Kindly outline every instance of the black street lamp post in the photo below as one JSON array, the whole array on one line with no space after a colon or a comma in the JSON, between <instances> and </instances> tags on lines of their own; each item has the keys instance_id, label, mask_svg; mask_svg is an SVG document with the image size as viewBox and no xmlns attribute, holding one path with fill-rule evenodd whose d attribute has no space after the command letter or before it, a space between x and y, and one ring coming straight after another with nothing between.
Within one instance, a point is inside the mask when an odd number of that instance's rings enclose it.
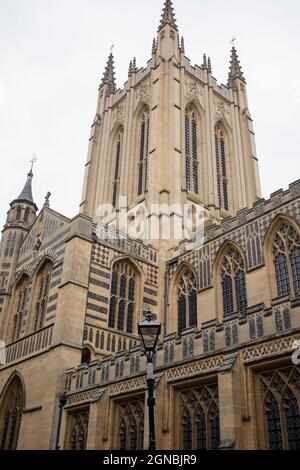
<instances>
[{"instance_id":1,"label":"black street lamp post","mask_svg":"<svg viewBox=\"0 0 300 470\"><path fill-rule=\"evenodd\" d=\"M62 417L63 409L67 402L67 398L65 394L59 397L59 410L58 423L56 440L56 444L55 448L56 450L60 450L60 448L59 444L61 427Z\"/></svg>"},{"instance_id":2,"label":"black street lamp post","mask_svg":"<svg viewBox=\"0 0 300 470\"><path fill-rule=\"evenodd\" d=\"M147 376L148 398L147 402L149 411L149 451L153 451L156 450L155 430L155 422L154 409L155 405L154 390L154 386L155 382L154 377L153 358L155 354L158 340L161 330L161 326L159 323L155 322L152 313L148 312L146 316L146 320L142 322L138 325L138 329L142 342L144 350L146 354L147 360Z\"/></svg>"}]
</instances>

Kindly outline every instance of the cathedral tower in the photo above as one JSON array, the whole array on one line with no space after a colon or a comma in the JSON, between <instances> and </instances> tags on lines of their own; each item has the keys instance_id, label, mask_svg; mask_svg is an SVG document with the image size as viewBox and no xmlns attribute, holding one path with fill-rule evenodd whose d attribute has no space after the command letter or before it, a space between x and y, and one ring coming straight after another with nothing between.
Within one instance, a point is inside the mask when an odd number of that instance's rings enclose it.
<instances>
[{"instance_id":1,"label":"cathedral tower","mask_svg":"<svg viewBox=\"0 0 300 470\"><path fill-rule=\"evenodd\" d=\"M152 204L182 206L188 202L204 205L211 221L216 222L246 207L251 207L260 196L260 184L252 121L248 107L246 83L235 48L232 48L228 84L219 86L212 74L211 60L204 55L202 65L193 66L185 54L184 39L180 38L172 2L168 0L165 4L157 35L153 42L152 55L145 68L137 68L135 59L130 62L128 80L121 91L116 89L113 54L110 54L102 81L100 85L96 115L92 127L81 207L82 212L95 219L99 205L110 204L118 210L119 196L126 196L128 209L142 201L149 210ZM176 218L176 210L172 213Z\"/></svg>"}]
</instances>

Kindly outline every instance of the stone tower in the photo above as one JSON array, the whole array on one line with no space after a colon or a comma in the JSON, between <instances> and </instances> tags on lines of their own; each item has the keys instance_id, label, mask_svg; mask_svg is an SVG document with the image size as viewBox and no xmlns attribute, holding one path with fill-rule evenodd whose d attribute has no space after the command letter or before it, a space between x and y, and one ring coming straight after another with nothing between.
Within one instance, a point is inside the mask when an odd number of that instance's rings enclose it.
<instances>
[{"instance_id":1,"label":"stone tower","mask_svg":"<svg viewBox=\"0 0 300 470\"><path fill-rule=\"evenodd\" d=\"M0 254L0 324L2 319L1 312L5 310L5 306L10 297L11 284L14 280L14 275L19 254L20 247L26 235L30 230L36 219L36 215L38 208L33 200L32 189L32 183L33 175L32 170L30 170L24 187L19 196L10 203L10 207L7 213L7 218L2 232L2 236Z\"/></svg>"},{"instance_id":2,"label":"stone tower","mask_svg":"<svg viewBox=\"0 0 300 470\"><path fill-rule=\"evenodd\" d=\"M204 206L211 221L216 222L246 207L251 207L260 196L260 183L252 122L248 107L246 83L235 48L232 48L228 84L219 86L212 74L211 60L204 55L202 65L193 66L185 55L184 39L180 37L171 0L165 2L157 36L153 41L152 55L145 68L137 68L135 59L130 62L128 80L121 91L116 89L113 54L110 54L99 90L96 114L92 127L81 207L81 212L95 219L99 205L110 204L119 212L119 196L126 196L125 206L130 209L141 202L150 210L152 204L181 207L190 202ZM175 208L170 217L181 217Z\"/></svg>"}]
</instances>

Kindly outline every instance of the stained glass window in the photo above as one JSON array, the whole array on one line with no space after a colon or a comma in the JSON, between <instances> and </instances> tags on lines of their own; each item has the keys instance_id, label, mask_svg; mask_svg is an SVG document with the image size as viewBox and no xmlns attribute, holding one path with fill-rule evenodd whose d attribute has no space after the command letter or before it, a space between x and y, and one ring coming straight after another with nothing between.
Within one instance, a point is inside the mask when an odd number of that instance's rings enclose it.
<instances>
[{"instance_id":1,"label":"stained glass window","mask_svg":"<svg viewBox=\"0 0 300 470\"><path fill-rule=\"evenodd\" d=\"M263 398L268 447L272 450L300 450L300 415L299 411L300 389L294 386L300 381L300 368L296 367L277 369L260 374L261 388L264 397Z\"/></svg>"},{"instance_id":2,"label":"stained glass window","mask_svg":"<svg viewBox=\"0 0 300 470\"><path fill-rule=\"evenodd\" d=\"M300 236L294 227L288 224L281 224L273 239L273 257L274 261L278 295L279 297L289 295L291 292L294 297L298 297L300 294Z\"/></svg>"},{"instance_id":3,"label":"stained glass window","mask_svg":"<svg viewBox=\"0 0 300 470\"><path fill-rule=\"evenodd\" d=\"M182 390L180 393L181 413L182 424L181 425L181 432L182 446L183 450L200 450L218 448L220 440L220 431L218 405L218 389L217 384L213 384L197 386L191 389Z\"/></svg>"},{"instance_id":4,"label":"stained glass window","mask_svg":"<svg viewBox=\"0 0 300 470\"><path fill-rule=\"evenodd\" d=\"M35 285L35 311L34 328L34 332L44 327L45 320L46 316L46 310L48 301L48 297L50 288L50 284L52 273L52 264L50 261L46 261L39 271L36 278Z\"/></svg>"},{"instance_id":5,"label":"stained glass window","mask_svg":"<svg viewBox=\"0 0 300 470\"><path fill-rule=\"evenodd\" d=\"M119 407L119 444L120 450L143 450L144 430L144 400L140 399L120 404Z\"/></svg>"},{"instance_id":6,"label":"stained glass window","mask_svg":"<svg viewBox=\"0 0 300 470\"><path fill-rule=\"evenodd\" d=\"M244 260L238 251L234 248L229 247L224 257L221 270L223 301L224 316L227 316L237 312L244 314L246 313L247 305L247 301L246 278Z\"/></svg>"},{"instance_id":7,"label":"stained glass window","mask_svg":"<svg viewBox=\"0 0 300 470\"><path fill-rule=\"evenodd\" d=\"M113 270L111 286L111 294L108 326L111 328L116 328L120 331L125 331L130 334L134 334L134 318L136 306L136 287L137 277L136 272L131 263L124 261L120 261L115 264Z\"/></svg>"},{"instance_id":8,"label":"stained glass window","mask_svg":"<svg viewBox=\"0 0 300 470\"><path fill-rule=\"evenodd\" d=\"M17 446L19 432L23 411L24 394L22 384L18 376L15 376L10 383L1 401L0 420L0 450L16 450Z\"/></svg>"},{"instance_id":9,"label":"stained glass window","mask_svg":"<svg viewBox=\"0 0 300 470\"><path fill-rule=\"evenodd\" d=\"M178 331L181 332L184 328L192 327L197 325L197 292L196 281L195 277L192 272L186 269L180 277L178 284L177 303L178 301Z\"/></svg>"}]
</instances>

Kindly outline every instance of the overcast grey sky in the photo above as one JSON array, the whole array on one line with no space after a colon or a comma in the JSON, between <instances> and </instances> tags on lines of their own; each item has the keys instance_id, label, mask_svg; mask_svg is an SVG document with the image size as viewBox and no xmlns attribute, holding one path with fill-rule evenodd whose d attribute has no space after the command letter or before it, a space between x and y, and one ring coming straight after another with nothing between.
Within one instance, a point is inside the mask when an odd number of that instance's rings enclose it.
<instances>
[{"instance_id":1,"label":"overcast grey sky","mask_svg":"<svg viewBox=\"0 0 300 470\"><path fill-rule=\"evenodd\" d=\"M118 87L122 87L127 78L128 65L131 58L136 55L138 66L144 66L151 55L152 38L155 36L164 0L0 0L0 159L1 164L0 183L0 227L4 222L9 203L21 191L29 166L28 162L35 152L40 157L34 171L34 195L36 203L41 207L48 189L52 192L51 207L70 217L78 212L91 122L94 118L98 86L101 79L111 44L115 44L116 71ZM230 56L230 40L233 36L239 38L236 44L248 85L249 106L254 122L264 197L299 178L300 139L299 122L300 100L300 1L295 0L175 0L174 5L180 32L185 38L186 54L193 63L201 64L204 51L212 58L213 74L219 83L226 83Z\"/></svg>"}]
</instances>

